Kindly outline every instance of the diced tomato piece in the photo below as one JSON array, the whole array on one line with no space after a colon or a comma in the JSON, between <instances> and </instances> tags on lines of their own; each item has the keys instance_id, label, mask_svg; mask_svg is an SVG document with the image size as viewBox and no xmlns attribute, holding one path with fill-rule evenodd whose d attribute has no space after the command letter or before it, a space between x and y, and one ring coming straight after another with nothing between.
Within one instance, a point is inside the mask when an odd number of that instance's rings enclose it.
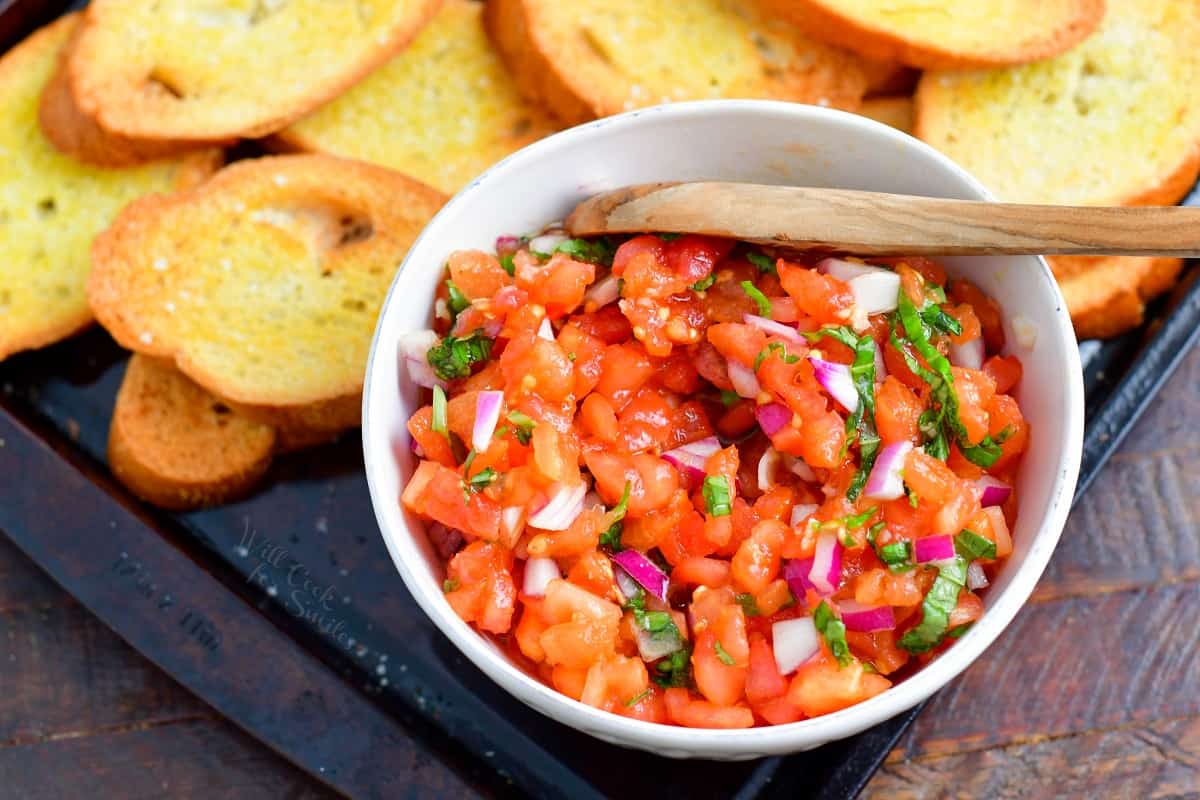
<instances>
[{"instance_id":1,"label":"diced tomato piece","mask_svg":"<svg viewBox=\"0 0 1200 800\"><path fill-rule=\"evenodd\" d=\"M582 554L571 567L567 576L567 580L597 596L611 599L614 582L614 576L612 562L606 555L598 550L593 549Z\"/></svg>"},{"instance_id":2,"label":"diced tomato piece","mask_svg":"<svg viewBox=\"0 0 1200 800\"><path fill-rule=\"evenodd\" d=\"M553 666L552 677L552 683L556 690L563 694L576 700L581 699L586 681L588 669L587 667L577 668L570 667L563 664Z\"/></svg>"},{"instance_id":3,"label":"diced tomato piece","mask_svg":"<svg viewBox=\"0 0 1200 800\"><path fill-rule=\"evenodd\" d=\"M909 653L898 646L896 642L896 633L892 630L863 633L847 630L847 640L852 652L871 663L880 674L887 675L897 670L909 661Z\"/></svg>"},{"instance_id":4,"label":"diced tomato piece","mask_svg":"<svg viewBox=\"0 0 1200 800\"><path fill-rule=\"evenodd\" d=\"M780 260L777 267L782 287L795 301L798 308L801 312L823 324L840 324L845 323L854 304L853 294L848 285L843 282L812 269Z\"/></svg>"},{"instance_id":5,"label":"diced tomato piece","mask_svg":"<svg viewBox=\"0 0 1200 800\"><path fill-rule=\"evenodd\" d=\"M644 662L639 658L630 658L619 655L612 655L591 665L588 671L580 701L591 706L608 710L620 706L642 694L648 687L649 681Z\"/></svg>"},{"instance_id":6,"label":"diced tomato piece","mask_svg":"<svg viewBox=\"0 0 1200 800\"><path fill-rule=\"evenodd\" d=\"M596 490L608 505L616 505L620 500L628 483L630 490L627 509L627 517L636 518L650 511L667 505L679 486L678 472L671 465L652 453L642 453L630 456L592 451L584 454L585 461L596 482Z\"/></svg>"},{"instance_id":7,"label":"diced tomato piece","mask_svg":"<svg viewBox=\"0 0 1200 800\"><path fill-rule=\"evenodd\" d=\"M585 332L575 323L567 323L560 331L556 340L574 366L575 381L574 388L574 396L581 397L587 395L597 385L602 370L605 345L603 341Z\"/></svg>"},{"instance_id":8,"label":"diced tomato piece","mask_svg":"<svg viewBox=\"0 0 1200 800\"><path fill-rule=\"evenodd\" d=\"M696 369L701 376L720 390L732 390L732 384L728 375L728 369L726 360L709 341L705 340L689 348L689 354Z\"/></svg>"},{"instance_id":9,"label":"diced tomato piece","mask_svg":"<svg viewBox=\"0 0 1200 800\"><path fill-rule=\"evenodd\" d=\"M788 682L779 671L771 645L762 634L752 634L749 638L749 669L745 686L745 696L752 706L783 695L787 691Z\"/></svg>"},{"instance_id":10,"label":"diced tomato piece","mask_svg":"<svg viewBox=\"0 0 1200 800\"><path fill-rule=\"evenodd\" d=\"M590 263L575 260L562 253L556 253L544 265L526 251L520 251L514 258L516 286L528 292L531 301L544 307L546 316L551 319L556 319L571 312L581 304L587 287L595 278L595 266Z\"/></svg>"},{"instance_id":11,"label":"diced tomato piece","mask_svg":"<svg viewBox=\"0 0 1200 800\"><path fill-rule=\"evenodd\" d=\"M987 407L995 393L995 383L986 372L967 368L952 367L951 370L958 399L959 409L959 417L966 431L968 443L978 444L988 432L988 418Z\"/></svg>"},{"instance_id":12,"label":"diced tomato piece","mask_svg":"<svg viewBox=\"0 0 1200 800\"><path fill-rule=\"evenodd\" d=\"M876 395L876 405L875 420L878 432L885 445L908 440L914 444L920 444L919 418L924 409L924 404L921 399L896 377L889 375L880 386Z\"/></svg>"},{"instance_id":13,"label":"diced tomato piece","mask_svg":"<svg viewBox=\"0 0 1200 800\"><path fill-rule=\"evenodd\" d=\"M731 562L731 573L736 587L745 592L756 594L761 591L778 576L781 562L781 552L788 529L785 524L775 519L766 519L756 525L749 538L741 543Z\"/></svg>"},{"instance_id":14,"label":"diced tomato piece","mask_svg":"<svg viewBox=\"0 0 1200 800\"><path fill-rule=\"evenodd\" d=\"M757 424L756 417L757 404L753 401L744 399L732 404L716 423L716 430L723 436L730 439L739 437L749 431Z\"/></svg>"},{"instance_id":15,"label":"diced tomato piece","mask_svg":"<svg viewBox=\"0 0 1200 800\"><path fill-rule=\"evenodd\" d=\"M449 441L444 434L432 430L432 406L423 406L410 417L407 427L414 440L424 453L423 457L446 466L455 466L456 462Z\"/></svg>"},{"instance_id":16,"label":"diced tomato piece","mask_svg":"<svg viewBox=\"0 0 1200 800\"><path fill-rule=\"evenodd\" d=\"M524 597L521 602L523 606L519 620L514 632L514 637L522 654L534 662L541 663L545 658L545 652L540 643L540 637L549 625L540 617L540 599Z\"/></svg>"},{"instance_id":17,"label":"diced tomato piece","mask_svg":"<svg viewBox=\"0 0 1200 800\"><path fill-rule=\"evenodd\" d=\"M447 261L451 279L459 290L470 300L483 299L490 299L505 287L511 285L512 279L495 257L477 250L467 250L452 252Z\"/></svg>"},{"instance_id":18,"label":"diced tomato piece","mask_svg":"<svg viewBox=\"0 0 1200 800\"><path fill-rule=\"evenodd\" d=\"M995 392L1003 394L1007 394L1021 379L1023 372L1022 363L1014 356L1004 356L996 355L987 359L982 368L995 382Z\"/></svg>"},{"instance_id":19,"label":"diced tomato piece","mask_svg":"<svg viewBox=\"0 0 1200 800\"><path fill-rule=\"evenodd\" d=\"M619 434L618 420L611 403L601 395L592 393L586 397L580 407L580 422L584 430L592 436L602 441L610 444L615 442Z\"/></svg>"},{"instance_id":20,"label":"diced tomato piece","mask_svg":"<svg viewBox=\"0 0 1200 800\"><path fill-rule=\"evenodd\" d=\"M801 666L790 684L787 698L808 717L818 716L836 711L866 700L884 691L891 686L891 682L881 675L864 672L861 662L855 661L843 668L831 658L825 657L807 662Z\"/></svg>"},{"instance_id":21,"label":"diced tomato piece","mask_svg":"<svg viewBox=\"0 0 1200 800\"><path fill-rule=\"evenodd\" d=\"M956 606L949 615L948 628L950 630L975 621L981 617L984 609L982 601L978 596L969 591L960 592Z\"/></svg>"},{"instance_id":22,"label":"diced tomato piece","mask_svg":"<svg viewBox=\"0 0 1200 800\"><path fill-rule=\"evenodd\" d=\"M729 239L688 234L667 243L665 250L665 261L672 271L690 285L702 280L710 274L716 264L727 256L735 243Z\"/></svg>"},{"instance_id":23,"label":"diced tomato piece","mask_svg":"<svg viewBox=\"0 0 1200 800\"><path fill-rule=\"evenodd\" d=\"M652 684L639 700L631 706L628 700L614 707L613 711L618 714L643 721L664 724L668 723L667 714L663 691Z\"/></svg>"},{"instance_id":24,"label":"diced tomato piece","mask_svg":"<svg viewBox=\"0 0 1200 800\"><path fill-rule=\"evenodd\" d=\"M779 578L770 583L754 596L755 604L761 614L765 616L771 616L790 603L794 603L795 599L791 593L786 580Z\"/></svg>"},{"instance_id":25,"label":"diced tomato piece","mask_svg":"<svg viewBox=\"0 0 1200 800\"><path fill-rule=\"evenodd\" d=\"M610 401L616 411L620 412L642 386L654 375L655 367L643 348L635 343L612 345L606 348L602 362L602 370L597 384L594 390Z\"/></svg>"},{"instance_id":26,"label":"diced tomato piece","mask_svg":"<svg viewBox=\"0 0 1200 800\"><path fill-rule=\"evenodd\" d=\"M697 688L703 696L716 705L731 706L742 698L748 669L748 660L729 664L723 662L722 655L732 659L713 630L707 629L697 633L691 660L693 668L693 673ZM722 645L722 651L717 650L718 643Z\"/></svg>"},{"instance_id":27,"label":"diced tomato piece","mask_svg":"<svg viewBox=\"0 0 1200 800\"><path fill-rule=\"evenodd\" d=\"M723 707L705 700L693 699L687 689L675 688L665 690L664 697L668 719L676 724L685 727L723 729L752 728L754 723L753 714L748 708L739 705Z\"/></svg>"},{"instance_id":28,"label":"diced tomato piece","mask_svg":"<svg viewBox=\"0 0 1200 800\"><path fill-rule=\"evenodd\" d=\"M767 345L767 336L759 329L750 325L735 323L720 323L709 327L707 331L708 340L723 357L736 361L746 367L753 367L757 358Z\"/></svg>"},{"instance_id":29,"label":"diced tomato piece","mask_svg":"<svg viewBox=\"0 0 1200 800\"><path fill-rule=\"evenodd\" d=\"M996 474L1014 463L1028 446L1029 428L1015 399L1008 395L996 394L988 404L989 422L989 434L995 439L1008 436L1001 445L1001 457L987 470Z\"/></svg>"},{"instance_id":30,"label":"diced tomato piece","mask_svg":"<svg viewBox=\"0 0 1200 800\"><path fill-rule=\"evenodd\" d=\"M532 332L526 331L519 334L509 342L500 357L500 363L510 394L522 392L535 392L547 401L560 401L572 396L575 386L574 368L565 351L556 342L543 339Z\"/></svg>"},{"instance_id":31,"label":"diced tomato piece","mask_svg":"<svg viewBox=\"0 0 1200 800\"><path fill-rule=\"evenodd\" d=\"M1003 349L1005 339L1002 322L1002 315L998 304L968 280L956 278L950 285L947 293L949 299L957 303L970 305L981 326L988 353L996 353Z\"/></svg>"},{"instance_id":32,"label":"diced tomato piece","mask_svg":"<svg viewBox=\"0 0 1200 800\"><path fill-rule=\"evenodd\" d=\"M465 493L461 475L458 471L429 461L423 461L407 484L401 498L403 504L413 512L434 520L450 528L457 529L471 537L493 541L500 536L500 505L485 493Z\"/></svg>"},{"instance_id":33,"label":"diced tomato piece","mask_svg":"<svg viewBox=\"0 0 1200 800\"><path fill-rule=\"evenodd\" d=\"M726 560L704 557L687 557L676 564L671 574L671 581L679 585L700 585L716 588L728 585L730 580L730 564Z\"/></svg>"},{"instance_id":34,"label":"diced tomato piece","mask_svg":"<svg viewBox=\"0 0 1200 800\"><path fill-rule=\"evenodd\" d=\"M459 616L467 622L474 622L480 629L495 633L508 633L515 609L516 589L511 573L512 553L505 548L493 543L477 541L469 544L452 557L447 566L448 579L455 588L445 594L446 598Z\"/></svg>"},{"instance_id":35,"label":"diced tomato piece","mask_svg":"<svg viewBox=\"0 0 1200 800\"><path fill-rule=\"evenodd\" d=\"M664 507L653 509L635 518L628 518L624 521L621 539L623 546L644 552L660 545L669 534L679 527L684 517L695 514L686 491L678 489Z\"/></svg>"}]
</instances>

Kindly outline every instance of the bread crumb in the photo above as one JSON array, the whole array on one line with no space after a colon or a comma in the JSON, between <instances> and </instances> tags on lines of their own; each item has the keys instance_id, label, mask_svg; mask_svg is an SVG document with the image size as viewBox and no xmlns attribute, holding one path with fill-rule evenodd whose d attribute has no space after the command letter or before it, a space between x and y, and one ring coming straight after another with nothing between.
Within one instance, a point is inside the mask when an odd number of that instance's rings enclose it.
<instances>
[{"instance_id":1,"label":"bread crumb","mask_svg":"<svg viewBox=\"0 0 1200 800\"><path fill-rule=\"evenodd\" d=\"M275 174L272 179L275 184L276 185L281 187L287 185L287 177L281 174Z\"/></svg>"},{"instance_id":2,"label":"bread crumb","mask_svg":"<svg viewBox=\"0 0 1200 800\"><path fill-rule=\"evenodd\" d=\"M138 337L140 342L147 345L151 344L153 341L153 337L151 333L147 332L143 332Z\"/></svg>"},{"instance_id":3,"label":"bread crumb","mask_svg":"<svg viewBox=\"0 0 1200 800\"><path fill-rule=\"evenodd\" d=\"M232 261L228 258L222 258L219 263L223 270L227 271L231 271L232 267Z\"/></svg>"},{"instance_id":4,"label":"bread crumb","mask_svg":"<svg viewBox=\"0 0 1200 800\"><path fill-rule=\"evenodd\" d=\"M167 259L163 257L156 257L152 264L153 269L160 272L166 271L169 265Z\"/></svg>"},{"instance_id":5,"label":"bread crumb","mask_svg":"<svg viewBox=\"0 0 1200 800\"><path fill-rule=\"evenodd\" d=\"M171 301L164 302L164 309L169 313L173 313L176 311L176 307L175 303Z\"/></svg>"}]
</instances>

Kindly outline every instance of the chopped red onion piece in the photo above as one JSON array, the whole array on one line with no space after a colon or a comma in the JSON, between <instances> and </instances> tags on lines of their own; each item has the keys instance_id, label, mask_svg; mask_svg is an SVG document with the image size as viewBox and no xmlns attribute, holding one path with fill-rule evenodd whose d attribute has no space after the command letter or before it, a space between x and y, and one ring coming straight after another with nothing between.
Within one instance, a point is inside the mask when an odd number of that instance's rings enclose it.
<instances>
[{"instance_id":1,"label":"chopped red onion piece","mask_svg":"<svg viewBox=\"0 0 1200 800\"><path fill-rule=\"evenodd\" d=\"M773 652L777 668L782 675L788 675L819 652L819 636L811 617L800 617L775 622L772 626L772 634Z\"/></svg>"},{"instance_id":2,"label":"chopped red onion piece","mask_svg":"<svg viewBox=\"0 0 1200 800\"><path fill-rule=\"evenodd\" d=\"M854 385L850 370L847 365L829 361L810 354L807 359L813 366L818 383L846 410L852 414L856 411L859 401L858 393Z\"/></svg>"},{"instance_id":3,"label":"chopped red onion piece","mask_svg":"<svg viewBox=\"0 0 1200 800\"><path fill-rule=\"evenodd\" d=\"M553 232L551 233L545 233L533 239L529 242L529 248L532 252L544 254L552 254L560 244L567 241L569 238L565 233L559 232Z\"/></svg>"},{"instance_id":4,"label":"chopped red onion piece","mask_svg":"<svg viewBox=\"0 0 1200 800\"><path fill-rule=\"evenodd\" d=\"M540 324L537 332L537 336L542 339L550 341L554 341L555 339L553 329L548 318L543 318Z\"/></svg>"},{"instance_id":5,"label":"chopped red onion piece","mask_svg":"<svg viewBox=\"0 0 1200 800\"><path fill-rule=\"evenodd\" d=\"M768 446L760 458L757 469L757 480L759 490L765 492L775 487L775 478L780 462L780 454L773 447Z\"/></svg>"},{"instance_id":6,"label":"chopped red onion piece","mask_svg":"<svg viewBox=\"0 0 1200 800\"><path fill-rule=\"evenodd\" d=\"M399 339L398 346L403 359L403 365L407 373L414 383L427 388L438 386L445 387L445 382L437 378L427 359L428 351L439 343L440 339L434 330L421 330L402 334Z\"/></svg>"},{"instance_id":7,"label":"chopped red onion piece","mask_svg":"<svg viewBox=\"0 0 1200 800\"><path fill-rule=\"evenodd\" d=\"M662 454L663 459L675 466L690 492L698 487L703 480L705 473L705 466L707 459L721 448L719 440L713 435L687 444Z\"/></svg>"},{"instance_id":8,"label":"chopped red onion piece","mask_svg":"<svg viewBox=\"0 0 1200 800\"><path fill-rule=\"evenodd\" d=\"M973 591L985 588L990 585L982 564L977 560L972 562L968 565L967 574L967 588Z\"/></svg>"},{"instance_id":9,"label":"chopped red onion piece","mask_svg":"<svg viewBox=\"0 0 1200 800\"><path fill-rule=\"evenodd\" d=\"M409 436L409 448L418 458L425 458L425 453L417 440Z\"/></svg>"},{"instance_id":10,"label":"chopped red onion piece","mask_svg":"<svg viewBox=\"0 0 1200 800\"><path fill-rule=\"evenodd\" d=\"M550 531L566 531L583 510L583 500L588 488L584 483L571 487L559 485L548 503L528 519L528 524L533 527Z\"/></svg>"},{"instance_id":11,"label":"chopped red onion piece","mask_svg":"<svg viewBox=\"0 0 1200 800\"><path fill-rule=\"evenodd\" d=\"M891 443L880 450L864 487L864 496L876 500L894 500L904 495L903 472L906 458L913 448L912 442L907 441Z\"/></svg>"},{"instance_id":12,"label":"chopped red onion piece","mask_svg":"<svg viewBox=\"0 0 1200 800\"><path fill-rule=\"evenodd\" d=\"M796 598L803 598L809 588L815 588L809 576L814 562L814 558L794 559L787 562L784 567L783 574L791 592Z\"/></svg>"},{"instance_id":13,"label":"chopped red onion piece","mask_svg":"<svg viewBox=\"0 0 1200 800\"><path fill-rule=\"evenodd\" d=\"M504 399L504 392L496 390L479 391L477 399L475 417L472 434L472 447L478 453L483 453L488 449L499 419Z\"/></svg>"},{"instance_id":14,"label":"chopped red onion piece","mask_svg":"<svg viewBox=\"0 0 1200 800\"><path fill-rule=\"evenodd\" d=\"M639 589L638 585L629 574L622 569L613 569L614 578L620 593L626 601L636 595Z\"/></svg>"},{"instance_id":15,"label":"chopped red onion piece","mask_svg":"<svg viewBox=\"0 0 1200 800\"><path fill-rule=\"evenodd\" d=\"M796 526L815 513L819 506L815 504L798 504L793 507L791 514L790 523L792 526Z\"/></svg>"},{"instance_id":16,"label":"chopped red onion piece","mask_svg":"<svg viewBox=\"0 0 1200 800\"><path fill-rule=\"evenodd\" d=\"M656 564L643 554L635 550L625 549L611 556L612 560L623 569L648 592L666 603L669 578Z\"/></svg>"},{"instance_id":17,"label":"chopped red onion piece","mask_svg":"<svg viewBox=\"0 0 1200 800\"><path fill-rule=\"evenodd\" d=\"M585 308L590 307L601 308L619 299L620 293L620 279L611 274L595 283L585 292L584 301Z\"/></svg>"},{"instance_id":18,"label":"chopped red onion piece","mask_svg":"<svg viewBox=\"0 0 1200 800\"><path fill-rule=\"evenodd\" d=\"M997 479L986 475L975 481L975 485L981 492L980 504L984 507L998 506L1006 502L1012 491L1012 487Z\"/></svg>"},{"instance_id":19,"label":"chopped red onion piece","mask_svg":"<svg viewBox=\"0 0 1200 800\"><path fill-rule=\"evenodd\" d=\"M562 577L560 570L554 559L543 557L535 557L525 560L524 567L523 594L532 597L539 597L544 596L546 587L551 580Z\"/></svg>"},{"instance_id":20,"label":"chopped red onion piece","mask_svg":"<svg viewBox=\"0 0 1200 800\"><path fill-rule=\"evenodd\" d=\"M893 609L890 605L872 606L862 605L853 600L844 600L837 603L841 618L847 630L867 633L895 629L896 623Z\"/></svg>"},{"instance_id":21,"label":"chopped red onion piece","mask_svg":"<svg viewBox=\"0 0 1200 800\"><path fill-rule=\"evenodd\" d=\"M941 535L921 538L916 540L914 546L916 563L926 563L947 560L955 557L955 550L953 537L949 535Z\"/></svg>"},{"instance_id":22,"label":"chopped red onion piece","mask_svg":"<svg viewBox=\"0 0 1200 800\"><path fill-rule=\"evenodd\" d=\"M746 323L763 331L769 336L776 336L799 345L807 345L806 341L795 328L761 316L745 314L743 319Z\"/></svg>"},{"instance_id":23,"label":"chopped red onion piece","mask_svg":"<svg viewBox=\"0 0 1200 800\"><path fill-rule=\"evenodd\" d=\"M728 371L730 380L736 393L743 398L755 398L762 392L754 371L731 358L728 362Z\"/></svg>"},{"instance_id":24,"label":"chopped red onion piece","mask_svg":"<svg viewBox=\"0 0 1200 800\"><path fill-rule=\"evenodd\" d=\"M949 359L954 366L978 370L982 369L985 355L985 343L981 337L976 337L963 344L956 344L952 342L949 349Z\"/></svg>"},{"instance_id":25,"label":"chopped red onion piece","mask_svg":"<svg viewBox=\"0 0 1200 800\"><path fill-rule=\"evenodd\" d=\"M519 238L514 236L501 236L496 239L495 248L498 257L502 257L513 254L520 249L521 242Z\"/></svg>"},{"instance_id":26,"label":"chopped red onion piece","mask_svg":"<svg viewBox=\"0 0 1200 800\"><path fill-rule=\"evenodd\" d=\"M809 574L809 578L817 592L823 596L830 595L837 590L841 582L841 557L843 548L836 535L832 532L827 531L818 536L812 567Z\"/></svg>"},{"instance_id":27,"label":"chopped red onion piece","mask_svg":"<svg viewBox=\"0 0 1200 800\"><path fill-rule=\"evenodd\" d=\"M785 467L791 472L802 480L808 482L816 482L819 480L817 476L810 466L801 459L785 453L782 456Z\"/></svg>"},{"instance_id":28,"label":"chopped red onion piece","mask_svg":"<svg viewBox=\"0 0 1200 800\"><path fill-rule=\"evenodd\" d=\"M441 523L431 522L426 529L428 537L441 558L448 559L460 550L465 543L465 539L461 531L449 528Z\"/></svg>"},{"instance_id":29,"label":"chopped red onion piece","mask_svg":"<svg viewBox=\"0 0 1200 800\"><path fill-rule=\"evenodd\" d=\"M874 366L875 374L874 379L876 383L881 383L886 379L889 373L886 364L883 354L883 348L877 341L874 351Z\"/></svg>"},{"instance_id":30,"label":"chopped red onion piece","mask_svg":"<svg viewBox=\"0 0 1200 800\"><path fill-rule=\"evenodd\" d=\"M778 403L769 403L755 407L755 413L756 419L760 427L767 436L772 436L792 421L793 414L785 405Z\"/></svg>"}]
</instances>

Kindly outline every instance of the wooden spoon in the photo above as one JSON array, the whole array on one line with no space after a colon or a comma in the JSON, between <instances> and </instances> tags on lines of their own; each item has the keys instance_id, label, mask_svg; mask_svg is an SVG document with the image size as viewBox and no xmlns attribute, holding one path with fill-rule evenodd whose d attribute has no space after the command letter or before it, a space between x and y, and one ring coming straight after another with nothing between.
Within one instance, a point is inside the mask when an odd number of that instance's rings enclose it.
<instances>
[{"instance_id":1,"label":"wooden spoon","mask_svg":"<svg viewBox=\"0 0 1200 800\"><path fill-rule=\"evenodd\" d=\"M575 236L620 233L651 232L708 234L792 249L872 255L1083 254L1200 257L1200 207L1086 207L1031 205L942 199L847 190L724 182L642 184L602 193L580 203L565 221L568 232Z\"/></svg>"}]
</instances>

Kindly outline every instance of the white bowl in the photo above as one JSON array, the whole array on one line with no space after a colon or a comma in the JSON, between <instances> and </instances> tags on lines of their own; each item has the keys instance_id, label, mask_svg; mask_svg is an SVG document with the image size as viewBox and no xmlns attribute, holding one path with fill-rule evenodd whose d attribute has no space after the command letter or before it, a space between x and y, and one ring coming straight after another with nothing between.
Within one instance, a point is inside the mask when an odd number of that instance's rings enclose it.
<instances>
[{"instance_id":1,"label":"white bowl","mask_svg":"<svg viewBox=\"0 0 1200 800\"><path fill-rule=\"evenodd\" d=\"M416 408L417 388L399 368L397 341L403 332L429 327L433 297L449 252L464 248L491 249L498 235L532 232L566 215L584 196L634 183L707 179L822 186L987 200L990 194L965 171L923 143L883 125L855 115L803 105L763 101L702 101L649 108L579 126L534 143L490 169L447 204L415 242L390 290L377 327L365 385L362 436L372 501L387 547L405 584L429 617L472 662L517 698L552 718L603 740L668 756L737 760L804 750L857 733L918 704L959 674L993 642L1025 602L1051 556L1068 514L1080 461L1083 424L1083 388L1076 342L1063 300L1045 263L1036 257L987 257L946 259L950 274L968 277L1005 308L1008 351L1020 357L1025 371L1017 396L1033 433L1017 482L1022 506L1013 532L1014 552L986 594L984 615L954 646L916 674L866 702L826 716L785 725L741 730L704 730L652 724L603 712L568 698L520 670L499 649L457 617L442 595L443 569L426 538L420 521L402 510L398 496L413 467L404 423Z\"/></svg>"}]
</instances>

